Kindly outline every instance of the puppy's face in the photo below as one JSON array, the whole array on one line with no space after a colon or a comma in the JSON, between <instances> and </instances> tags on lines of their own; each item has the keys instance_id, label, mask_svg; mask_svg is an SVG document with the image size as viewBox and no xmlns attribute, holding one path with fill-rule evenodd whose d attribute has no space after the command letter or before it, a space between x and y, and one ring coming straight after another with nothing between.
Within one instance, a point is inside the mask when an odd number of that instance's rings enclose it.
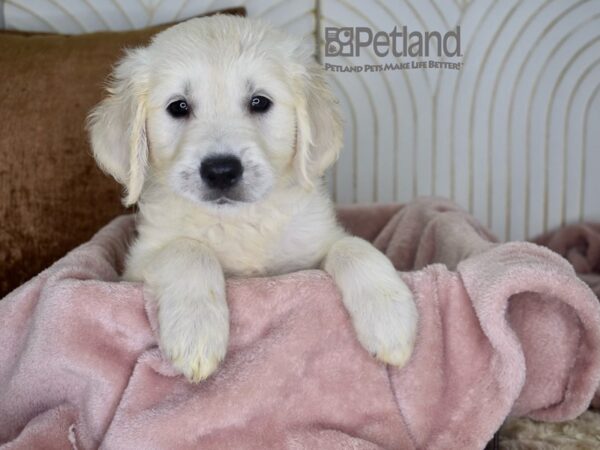
<instances>
[{"instance_id":1,"label":"puppy's face","mask_svg":"<svg viewBox=\"0 0 600 450\"><path fill-rule=\"evenodd\" d=\"M157 176L169 185L171 189L193 201L226 204L257 201L265 196L278 180L291 172L295 141L295 116L293 92L282 66L267 55L241 49L239 45L194 46L185 56L167 51L154 66L148 99L147 131L151 150L151 164Z\"/></svg>"},{"instance_id":2,"label":"puppy's face","mask_svg":"<svg viewBox=\"0 0 600 450\"><path fill-rule=\"evenodd\" d=\"M310 188L336 158L341 144L341 126L336 104L317 66L301 43L260 23L237 17L218 16L188 21L159 34L148 47L129 52L116 68L108 97L90 115L90 125L94 154L101 167L127 187L126 204L135 204L147 183L157 183L201 206L233 208L263 199L273 190L297 183Z\"/></svg>"}]
</instances>

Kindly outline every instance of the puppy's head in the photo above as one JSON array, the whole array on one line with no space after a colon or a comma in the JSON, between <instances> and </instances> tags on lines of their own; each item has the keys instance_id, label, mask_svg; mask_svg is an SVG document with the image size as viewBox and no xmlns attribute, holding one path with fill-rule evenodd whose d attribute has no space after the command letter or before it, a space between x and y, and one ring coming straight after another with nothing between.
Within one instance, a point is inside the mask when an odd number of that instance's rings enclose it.
<instances>
[{"instance_id":1,"label":"puppy's head","mask_svg":"<svg viewBox=\"0 0 600 450\"><path fill-rule=\"evenodd\" d=\"M107 97L91 112L88 123L94 155L100 166L126 187L125 203L129 205L137 202L146 184L158 184L198 204L233 206L263 200L271 191L296 183L310 189L336 159L341 145L341 121L335 100L324 79L322 70L311 56L310 50L298 40L257 21L231 16L215 16L188 21L175 26L157 35L148 47L130 50L114 69Z\"/></svg>"}]
</instances>

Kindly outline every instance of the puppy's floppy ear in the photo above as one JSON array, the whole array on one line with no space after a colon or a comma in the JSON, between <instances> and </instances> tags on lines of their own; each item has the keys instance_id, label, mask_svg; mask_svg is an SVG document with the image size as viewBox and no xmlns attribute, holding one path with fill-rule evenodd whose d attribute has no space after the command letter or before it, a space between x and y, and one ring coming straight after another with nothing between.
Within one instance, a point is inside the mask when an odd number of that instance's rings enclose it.
<instances>
[{"instance_id":1,"label":"puppy's floppy ear","mask_svg":"<svg viewBox=\"0 0 600 450\"><path fill-rule=\"evenodd\" d=\"M128 206L137 202L143 186L148 159L148 146L146 132L146 104L148 80L145 50L142 48L128 51L125 57L118 63L113 72L107 90L109 95L93 109L88 118L87 126L90 133L93 154L100 167L126 187L126 195L123 201Z\"/></svg>"},{"instance_id":2,"label":"puppy's floppy ear","mask_svg":"<svg viewBox=\"0 0 600 450\"><path fill-rule=\"evenodd\" d=\"M312 187L315 180L323 176L325 170L337 160L342 144L342 122L338 104L325 79L323 69L311 58L302 72L297 78L296 87L297 140L296 144L295 167L302 184L308 187Z\"/></svg>"}]
</instances>

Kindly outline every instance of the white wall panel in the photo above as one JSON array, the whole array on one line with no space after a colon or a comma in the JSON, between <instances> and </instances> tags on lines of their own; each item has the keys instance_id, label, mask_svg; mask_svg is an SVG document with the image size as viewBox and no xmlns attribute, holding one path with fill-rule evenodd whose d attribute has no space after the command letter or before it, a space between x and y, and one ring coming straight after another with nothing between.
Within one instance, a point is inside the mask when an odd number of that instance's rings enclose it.
<instances>
[{"instance_id":1,"label":"white wall panel","mask_svg":"<svg viewBox=\"0 0 600 450\"><path fill-rule=\"evenodd\" d=\"M137 29L157 24L179 21L212 11L232 7L244 6L250 16L260 17L292 32L312 39L315 29L314 0L295 0L291 1L279 0L4 0L0 0L0 7L4 4L4 12L5 28L10 29L45 32L56 32L66 34L78 34L96 31Z\"/></svg>"},{"instance_id":2,"label":"white wall panel","mask_svg":"<svg viewBox=\"0 0 600 450\"><path fill-rule=\"evenodd\" d=\"M355 86L353 90L337 90L345 106L355 112L347 114L348 126L359 130L346 135L346 152L355 153L354 160L364 163L370 159L381 162L374 168L377 190L363 182L365 168L345 164L336 170L337 198L342 203L362 199L403 201L416 196L433 194L451 197L473 213L503 238L522 239L568 222L583 220L600 220L600 183L596 175L600 170L600 21L600 0L475 0L459 2L440 0L408 0L363 2L358 0L320 0L321 26L369 26L377 30L389 31L396 25L419 31L445 31L461 25L462 70L433 70L363 74L330 72L336 86ZM354 58L344 61L325 56L321 47L321 59L336 64L357 64L386 62L386 58ZM358 193L340 192L340 186L353 187ZM394 161L395 176L390 174L389 161ZM354 83L351 79L366 79L365 83ZM364 98L374 99L365 105Z\"/></svg>"},{"instance_id":3,"label":"white wall panel","mask_svg":"<svg viewBox=\"0 0 600 450\"><path fill-rule=\"evenodd\" d=\"M289 0L1 0L5 28L70 33L137 28L189 18L207 11L234 6L246 6L249 15L263 18L294 33L313 39L316 32L323 43L324 26L369 26L375 31L389 31L395 26L407 25L410 30L445 32L460 24L463 68L459 71L434 69L363 73L330 73L331 84L340 100L346 124L344 151L335 169L327 176L332 192L338 203L407 201L417 196L430 194L452 197L503 238L522 239L571 221L600 220L600 63L600 0ZM325 58L322 45L318 52L322 61L340 64L367 64L396 62L393 57L379 58L370 51L354 58Z\"/></svg>"}]
</instances>

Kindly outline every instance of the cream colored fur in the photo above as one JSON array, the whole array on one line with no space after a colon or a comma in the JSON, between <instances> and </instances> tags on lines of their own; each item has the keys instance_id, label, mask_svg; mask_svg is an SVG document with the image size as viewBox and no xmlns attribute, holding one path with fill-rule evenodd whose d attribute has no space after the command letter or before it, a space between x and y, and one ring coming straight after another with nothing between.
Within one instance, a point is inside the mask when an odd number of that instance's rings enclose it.
<instances>
[{"instance_id":1,"label":"cream colored fur","mask_svg":"<svg viewBox=\"0 0 600 450\"><path fill-rule=\"evenodd\" d=\"M209 376L225 356L229 330L228 310L225 295L225 277L279 274L302 269L323 267L338 284L362 345L382 361L402 366L411 354L416 332L417 316L413 298L387 258L362 239L347 236L336 222L333 207L322 186L322 174L337 158L342 142L342 127L337 104L307 46L296 39L255 20L225 16L189 20L157 35L148 47L130 51L115 69L107 98L90 114L89 126L94 154L100 166L126 187L125 204L138 204L138 236L132 246L126 264L125 279L144 281L157 300L161 349L187 378L196 382ZM207 190L198 173L205 155L234 154L245 167L239 190L240 201L222 205L206 200ZM246 106L251 95L267 95L274 103L265 115L250 114ZM166 110L170 102L184 98L191 106L192 115L184 119L171 118Z\"/></svg>"}]
</instances>

